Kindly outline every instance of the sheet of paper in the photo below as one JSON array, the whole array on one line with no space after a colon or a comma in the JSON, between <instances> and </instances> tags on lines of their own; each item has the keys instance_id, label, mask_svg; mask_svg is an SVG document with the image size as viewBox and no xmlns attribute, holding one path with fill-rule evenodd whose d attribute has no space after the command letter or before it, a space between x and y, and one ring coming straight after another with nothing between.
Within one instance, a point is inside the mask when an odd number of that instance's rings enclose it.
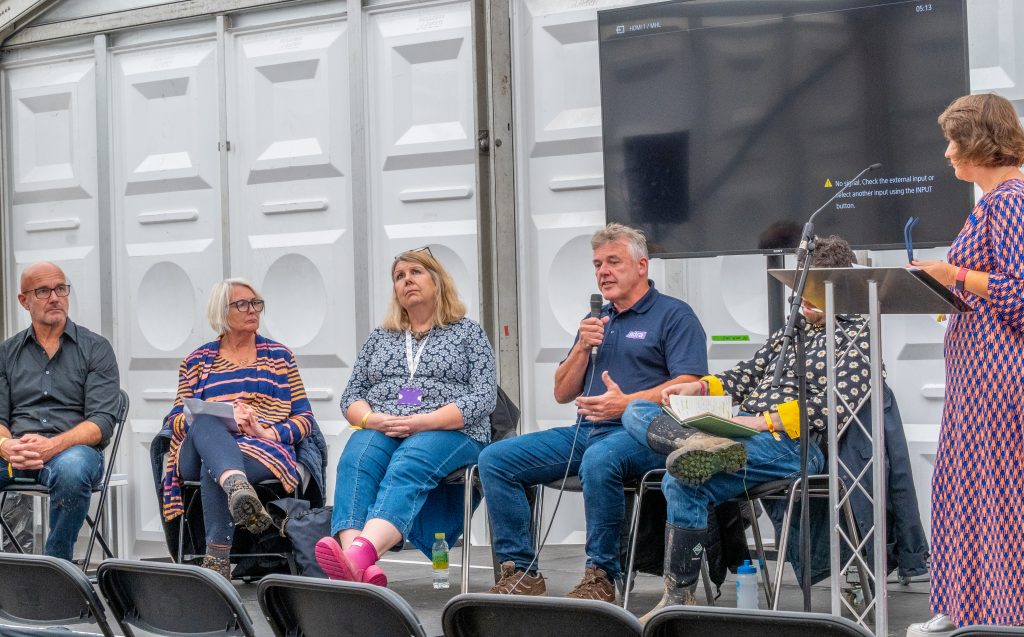
<instances>
[{"instance_id":1,"label":"sheet of paper","mask_svg":"<svg viewBox=\"0 0 1024 637\"><path fill-rule=\"evenodd\" d=\"M240 433L234 417L234 411L232 403L226 402L206 401L198 399L187 398L183 400L183 412L187 423L191 424L195 417L202 415L210 415L215 417L223 423L228 430L234 433Z\"/></svg>"}]
</instances>

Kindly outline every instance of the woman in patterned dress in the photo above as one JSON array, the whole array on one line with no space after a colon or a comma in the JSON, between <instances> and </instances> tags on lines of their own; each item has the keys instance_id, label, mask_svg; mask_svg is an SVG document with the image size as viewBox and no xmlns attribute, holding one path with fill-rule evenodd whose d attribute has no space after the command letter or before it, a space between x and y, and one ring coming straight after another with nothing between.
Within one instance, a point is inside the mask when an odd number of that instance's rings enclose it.
<instances>
[{"instance_id":1,"label":"woman in patterned dress","mask_svg":"<svg viewBox=\"0 0 1024 637\"><path fill-rule=\"evenodd\" d=\"M251 284L243 279L228 279L216 284L211 292L207 315L217 339L198 348L181 362L176 400L164 421L163 435L171 437L167 466L163 479L163 514L166 521L182 515L181 480L199 480L206 536L206 553L202 565L230 578L229 554L236 525L258 534L272 523L250 482L277 479L288 492L293 492L299 483L295 445L311 434L316 426L292 352L286 347L258 334L264 301ZM192 398L233 404L238 433L232 433L220 420L206 414L189 419L184 412L184 400Z\"/></svg>"},{"instance_id":2,"label":"woman in patterned dress","mask_svg":"<svg viewBox=\"0 0 1024 637\"><path fill-rule=\"evenodd\" d=\"M461 531L461 493L437 503L438 485L450 472L476 462L490 435L490 415L496 403L495 358L481 326L467 317L451 277L426 248L400 253L392 264L393 295L382 326L373 331L362 347L341 400L341 409L354 430L338 464L331 533L316 544L316 558L329 578L386 585L388 579L376 563L381 554L408 538L427 553L435 531L447 530L449 542ZM442 521L417 525L422 512L443 515Z\"/></svg>"},{"instance_id":3,"label":"woman in patterned dress","mask_svg":"<svg viewBox=\"0 0 1024 637\"><path fill-rule=\"evenodd\" d=\"M990 94L964 96L954 101L938 119L949 145L945 153L959 179L976 184L983 193L947 254L946 261L916 261L912 263L955 291L975 311L953 316L945 333L946 384L940 436L932 483L931 534L932 562L930 608L937 615L927 622L909 626L907 637L943 635L959 626L981 624L1024 625L1024 401L1022 379L1024 372L1024 176L1018 167L1024 162L1024 132L1012 105L1003 98Z\"/></svg>"}]
</instances>

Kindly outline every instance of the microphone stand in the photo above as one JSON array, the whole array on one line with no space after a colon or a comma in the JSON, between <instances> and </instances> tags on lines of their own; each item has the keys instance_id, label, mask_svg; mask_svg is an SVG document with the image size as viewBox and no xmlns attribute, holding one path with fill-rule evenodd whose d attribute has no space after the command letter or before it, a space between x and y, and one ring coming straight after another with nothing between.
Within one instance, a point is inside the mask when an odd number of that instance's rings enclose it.
<instances>
[{"instance_id":1,"label":"microphone stand","mask_svg":"<svg viewBox=\"0 0 1024 637\"><path fill-rule=\"evenodd\" d=\"M811 612L810 566L808 468L809 446L809 430L806 410L807 400L807 389L804 346L801 332L797 332L796 326L814 251L816 245L813 221L815 217L866 173L881 167L879 162L867 167L850 180L827 201L813 213L804 226L799 246L796 253L797 261L797 277L789 305L789 315L782 339L771 387L776 390L780 385L786 356L795 339L796 351L795 371L798 381L798 397L800 425L800 478L801 492L800 503L801 511L799 535L799 554L801 562L801 581L803 596L803 611ZM788 547L780 547L781 563Z\"/></svg>"}]
</instances>

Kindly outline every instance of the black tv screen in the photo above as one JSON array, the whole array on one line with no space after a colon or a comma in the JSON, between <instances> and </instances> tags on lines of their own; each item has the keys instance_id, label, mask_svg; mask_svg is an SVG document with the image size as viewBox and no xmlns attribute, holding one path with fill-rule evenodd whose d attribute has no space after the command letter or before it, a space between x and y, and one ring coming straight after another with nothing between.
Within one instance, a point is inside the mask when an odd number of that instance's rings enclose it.
<instances>
[{"instance_id":1,"label":"black tv screen","mask_svg":"<svg viewBox=\"0 0 1024 637\"><path fill-rule=\"evenodd\" d=\"M691 0L644 5L598 12L606 210L606 219L638 227L647 232L653 256L680 257L793 251L807 218L862 169L879 161L883 167L868 173L815 218L816 233L843 235L855 248L884 249L902 247L904 223L913 215L921 218L913 233L915 248L949 244L962 226L972 204L972 185L957 181L943 154L947 145L935 119L954 98L969 92L964 0L933 0L929 2L885 2L877 0Z\"/></svg>"}]
</instances>

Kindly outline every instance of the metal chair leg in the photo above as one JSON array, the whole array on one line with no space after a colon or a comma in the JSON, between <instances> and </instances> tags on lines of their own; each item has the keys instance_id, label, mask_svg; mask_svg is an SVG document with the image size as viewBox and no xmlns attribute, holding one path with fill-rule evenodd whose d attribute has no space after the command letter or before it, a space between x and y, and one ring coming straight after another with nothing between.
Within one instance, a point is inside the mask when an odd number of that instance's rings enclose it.
<instances>
[{"instance_id":1,"label":"metal chair leg","mask_svg":"<svg viewBox=\"0 0 1024 637\"><path fill-rule=\"evenodd\" d=\"M782 528L777 545L778 556L774 587L776 594L771 603L771 610L778 610L778 604L780 596L777 592L781 590L781 585L788 546L789 537L796 497L800 482L798 479L790 488L787 500L787 506L782 523Z\"/></svg>"},{"instance_id":2,"label":"metal chair leg","mask_svg":"<svg viewBox=\"0 0 1024 637\"><path fill-rule=\"evenodd\" d=\"M11 543L18 554L25 554L25 550L18 540L16 535L10 527L2 514L3 507L6 503L9 494L5 490L0 498L0 528L2 528L4 535L9 538Z\"/></svg>"},{"instance_id":3,"label":"metal chair leg","mask_svg":"<svg viewBox=\"0 0 1024 637\"><path fill-rule=\"evenodd\" d=\"M771 575L767 567L767 561L763 541L757 516L753 501L748 500L748 515L751 523L751 527L754 538L758 561L761 572L761 579L766 598L766 604L771 607L774 600L773 588L771 582Z\"/></svg>"},{"instance_id":4,"label":"metal chair leg","mask_svg":"<svg viewBox=\"0 0 1024 637\"><path fill-rule=\"evenodd\" d=\"M474 479L478 466L474 464L465 468L464 483L464 519L462 557L461 590L463 594L468 592L469 586L471 547L471 527L473 511L473 496L475 487Z\"/></svg>"},{"instance_id":5,"label":"metal chair leg","mask_svg":"<svg viewBox=\"0 0 1024 637\"><path fill-rule=\"evenodd\" d=\"M634 504L628 537L628 555L625 572L623 599L623 608L628 610L630 594L634 579L635 556L642 498L647 491L647 489L642 479L634 494Z\"/></svg>"}]
</instances>

